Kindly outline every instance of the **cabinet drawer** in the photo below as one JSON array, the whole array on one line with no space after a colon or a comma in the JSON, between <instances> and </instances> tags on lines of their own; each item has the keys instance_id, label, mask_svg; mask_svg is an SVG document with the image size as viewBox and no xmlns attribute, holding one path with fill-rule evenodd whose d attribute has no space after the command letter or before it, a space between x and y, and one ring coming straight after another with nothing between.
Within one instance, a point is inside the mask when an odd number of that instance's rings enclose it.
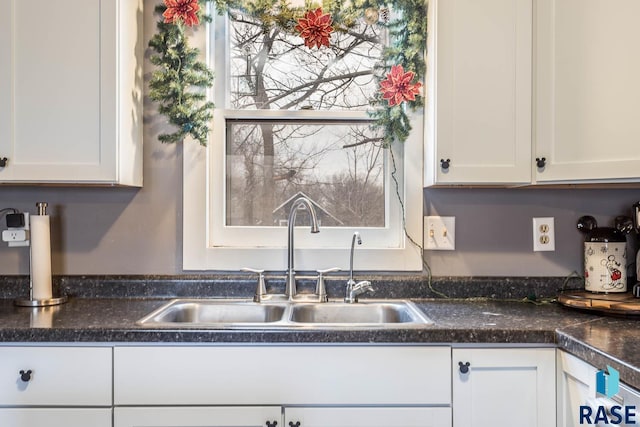
<instances>
[{"instance_id":1,"label":"cabinet drawer","mask_svg":"<svg viewBox=\"0 0 640 427\"><path fill-rule=\"evenodd\" d=\"M116 405L301 405L419 405L426 404L449 405L451 397L451 350L447 347L401 346L221 346L217 347L115 347L114 352L114 399Z\"/></svg>"},{"instance_id":2,"label":"cabinet drawer","mask_svg":"<svg viewBox=\"0 0 640 427\"><path fill-rule=\"evenodd\" d=\"M29 347L1 347L0 352L0 405L20 405L111 406L112 396L112 350L108 348ZM21 379L20 371L26 372L31 371L30 378Z\"/></svg>"},{"instance_id":3,"label":"cabinet drawer","mask_svg":"<svg viewBox=\"0 0 640 427\"><path fill-rule=\"evenodd\" d=\"M67 408L40 408L36 409L16 408L5 408L0 410L0 425L11 427L31 427L35 426L58 427L111 427L112 423L112 418L111 409L101 408L75 408L71 409Z\"/></svg>"}]
</instances>

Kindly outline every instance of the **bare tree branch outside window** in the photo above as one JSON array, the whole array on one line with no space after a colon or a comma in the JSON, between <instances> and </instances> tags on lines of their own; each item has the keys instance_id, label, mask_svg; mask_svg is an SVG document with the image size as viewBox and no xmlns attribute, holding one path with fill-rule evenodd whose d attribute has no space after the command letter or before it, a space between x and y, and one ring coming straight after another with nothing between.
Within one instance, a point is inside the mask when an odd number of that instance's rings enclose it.
<instances>
[{"instance_id":1,"label":"bare tree branch outside window","mask_svg":"<svg viewBox=\"0 0 640 427\"><path fill-rule=\"evenodd\" d=\"M366 24L362 19L346 32L333 33L330 47L308 48L300 37L281 28L267 24L232 8L229 12L230 56L230 108L236 110L309 110L318 113L317 118L308 120L228 120L227 125L227 226L285 226L287 200L302 192L322 209L324 225L342 227L383 227L385 223L385 153L378 130L365 121L351 122L322 119L322 111L370 110L370 100L374 98L378 88L374 73L388 38L387 30L382 26Z\"/></svg>"}]
</instances>

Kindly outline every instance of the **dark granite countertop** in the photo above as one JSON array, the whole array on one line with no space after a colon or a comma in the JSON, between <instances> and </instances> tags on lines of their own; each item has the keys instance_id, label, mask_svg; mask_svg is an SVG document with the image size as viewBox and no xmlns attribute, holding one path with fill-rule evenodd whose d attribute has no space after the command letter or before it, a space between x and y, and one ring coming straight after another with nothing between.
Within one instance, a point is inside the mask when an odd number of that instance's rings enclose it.
<instances>
[{"instance_id":1,"label":"dark granite countertop","mask_svg":"<svg viewBox=\"0 0 640 427\"><path fill-rule=\"evenodd\" d=\"M604 369L607 364L620 371L621 380L635 388L640 390L640 319L629 319L605 317L600 317L588 322L583 322L558 328L557 333L558 346L584 360L600 369Z\"/></svg>"},{"instance_id":2,"label":"dark granite countertop","mask_svg":"<svg viewBox=\"0 0 640 427\"><path fill-rule=\"evenodd\" d=\"M210 293L211 284L197 277L192 280L160 280L144 278L124 285L119 278L109 280L82 277L77 280L58 282L58 289L71 296L70 301L63 305L40 309L15 307L11 299L17 297L10 292L0 299L0 341L6 343L38 342L43 343L73 342L96 343L396 343L449 343L453 345L494 344L555 345L585 360L598 368L603 368L608 364L619 370L623 381L636 388L640 388L640 335L640 319L617 319L569 309L554 303L538 304L519 302L532 295L553 294L561 282L549 283L542 280L526 282L507 280L489 282L482 279L467 279L462 286L457 278L445 278L435 282L438 291L443 290L455 298L419 298L424 295L432 296L433 288L425 285L423 277L418 276L404 279L385 290L385 284L375 286L384 290L375 297L411 298L435 323L420 329L279 329L230 330L149 328L137 325L136 321L173 297L201 296L248 297L253 287L252 280L238 282L237 278L217 278L215 293ZM502 300L478 298L473 293L459 299L459 290L470 289ZM8 289L24 290L24 277L8 283ZM220 292L220 283L227 281L235 285ZM335 284L333 293L340 291L340 286ZM276 283L269 289L279 289L280 284ZM84 282L91 282L90 289Z\"/></svg>"},{"instance_id":3,"label":"dark granite countertop","mask_svg":"<svg viewBox=\"0 0 640 427\"><path fill-rule=\"evenodd\" d=\"M136 321L164 303L168 299L72 298L68 303L58 306L38 309L15 307L10 300L0 300L0 341L7 342L184 342L329 343L497 343L555 344L556 340L555 330L559 327L568 326L593 319L593 315L570 311L554 304L538 305L516 302L464 300L413 300L435 323L419 329L253 329L248 330L151 328L137 325Z\"/></svg>"}]
</instances>

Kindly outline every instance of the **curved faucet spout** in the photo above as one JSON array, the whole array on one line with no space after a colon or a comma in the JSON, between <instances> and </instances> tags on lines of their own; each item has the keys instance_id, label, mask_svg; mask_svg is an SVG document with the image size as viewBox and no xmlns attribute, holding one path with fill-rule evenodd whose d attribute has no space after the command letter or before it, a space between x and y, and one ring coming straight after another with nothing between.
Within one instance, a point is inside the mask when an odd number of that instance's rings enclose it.
<instances>
[{"instance_id":1,"label":"curved faucet spout","mask_svg":"<svg viewBox=\"0 0 640 427\"><path fill-rule=\"evenodd\" d=\"M362 240L359 232L355 231L353 235L351 244L350 257L350 271L349 284L350 282L352 286L355 282L353 279L353 263L355 246L356 240L359 246L360 245L362 244Z\"/></svg>"},{"instance_id":2,"label":"curved faucet spout","mask_svg":"<svg viewBox=\"0 0 640 427\"><path fill-rule=\"evenodd\" d=\"M356 283L353 278L353 267L355 244L361 245L362 241L360 233L356 231L353 235L351 243L350 256L350 269L349 278L346 284L345 303L356 303L359 295L365 292L372 292L374 291L369 281L363 281Z\"/></svg>"},{"instance_id":3,"label":"curved faucet spout","mask_svg":"<svg viewBox=\"0 0 640 427\"><path fill-rule=\"evenodd\" d=\"M286 278L286 284L285 295L291 300L297 293L295 281L294 254L294 231L297 212L299 208L306 208L310 215L311 229L311 233L319 233L319 227L316 212L311 202L305 197L299 197L293 202L288 218L288 260Z\"/></svg>"}]
</instances>

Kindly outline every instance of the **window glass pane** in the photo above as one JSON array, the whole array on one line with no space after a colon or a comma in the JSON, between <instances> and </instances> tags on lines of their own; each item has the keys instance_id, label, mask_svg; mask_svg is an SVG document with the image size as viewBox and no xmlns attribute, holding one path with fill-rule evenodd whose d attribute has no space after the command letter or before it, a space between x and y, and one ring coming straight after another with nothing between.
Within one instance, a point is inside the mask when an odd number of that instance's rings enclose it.
<instances>
[{"instance_id":1,"label":"window glass pane","mask_svg":"<svg viewBox=\"0 0 640 427\"><path fill-rule=\"evenodd\" d=\"M373 75L375 66L380 60L382 50L387 42L387 29L377 24L367 25L361 16L347 32L332 32L330 48L326 46L309 48L298 34L273 26L265 25L261 20L233 9L229 14L230 60L230 109L249 109L296 110L303 109L326 110L366 110L378 87Z\"/></svg>"},{"instance_id":2,"label":"window glass pane","mask_svg":"<svg viewBox=\"0 0 640 427\"><path fill-rule=\"evenodd\" d=\"M357 122L263 121L229 120L227 125L226 170L226 226L286 226L291 201L298 195L305 195L314 203L323 226L338 227L385 227L385 158L387 151L377 141L375 133L367 122ZM301 211L297 217L300 224L309 223Z\"/></svg>"}]
</instances>

